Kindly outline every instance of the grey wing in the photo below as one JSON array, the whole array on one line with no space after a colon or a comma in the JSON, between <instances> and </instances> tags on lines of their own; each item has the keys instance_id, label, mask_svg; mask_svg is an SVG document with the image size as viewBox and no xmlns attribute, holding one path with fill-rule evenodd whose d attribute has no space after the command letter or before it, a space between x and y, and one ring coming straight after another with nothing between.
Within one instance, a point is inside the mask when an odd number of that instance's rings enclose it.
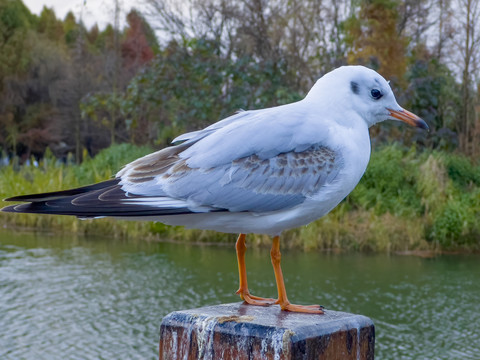
<instances>
[{"instance_id":1,"label":"grey wing","mask_svg":"<svg viewBox=\"0 0 480 360\"><path fill-rule=\"evenodd\" d=\"M302 203L306 198L313 195L334 180L343 166L343 160L340 153L321 145L315 145L303 151L292 151L280 153L274 156L262 158L255 154L236 159L228 163L211 168L193 168L187 165L188 158L183 158L179 155L191 145L184 143L177 146L170 147L132 162L119 173L117 178L97 184L58 192L14 197L6 200L27 202L27 204L15 205L4 208L3 211L14 212L74 215L82 218L108 216L127 217L160 216L175 215L196 212L229 211L236 212L247 211L260 213L290 208Z\"/></svg>"},{"instance_id":2,"label":"grey wing","mask_svg":"<svg viewBox=\"0 0 480 360\"><path fill-rule=\"evenodd\" d=\"M161 186L163 195L175 199L181 199L192 209L198 208L205 209L225 209L231 211L267 212L290 208L302 203L306 198L316 193L323 186L333 181L343 166L343 160L340 153L322 145L314 145L301 152L292 151L283 153L264 159L255 154L234 160L230 163L213 168L192 168L187 165L188 160L177 156L166 166L165 162L160 162L156 165L150 166L132 166L125 175L125 183L142 183L142 179L149 181L154 178L155 187Z\"/></svg>"}]
</instances>

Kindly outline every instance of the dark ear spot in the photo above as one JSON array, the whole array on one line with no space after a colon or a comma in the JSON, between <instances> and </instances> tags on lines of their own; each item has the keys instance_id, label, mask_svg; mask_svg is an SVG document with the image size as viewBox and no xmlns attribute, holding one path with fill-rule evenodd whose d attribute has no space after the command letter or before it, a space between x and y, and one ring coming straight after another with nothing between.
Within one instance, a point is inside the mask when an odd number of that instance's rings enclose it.
<instances>
[{"instance_id":1,"label":"dark ear spot","mask_svg":"<svg viewBox=\"0 0 480 360\"><path fill-rule=\"evenodd\" d=\"M350 84L352 92L355 94L359 94L359 87L358 83L357 83L353 81L352 80Z\"/></svg>"}]
</instances>

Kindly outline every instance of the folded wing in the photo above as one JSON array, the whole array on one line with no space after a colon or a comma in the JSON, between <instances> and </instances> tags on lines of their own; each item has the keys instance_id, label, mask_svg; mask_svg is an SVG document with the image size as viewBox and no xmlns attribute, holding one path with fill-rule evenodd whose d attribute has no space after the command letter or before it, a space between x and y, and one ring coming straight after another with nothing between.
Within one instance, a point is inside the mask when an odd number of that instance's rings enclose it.
<instances>
[{"instance_id":1,"label":"folded wing","mask_svg":"<svg viewBox=\"0 0 480 360\"><path fill-rule=\"evenodd\" d=\"M304 129L301 121L290 121L288 116L299 117L295 106L288 106L251 112L242 112L201 131L178 137L183 143L163 149L132 162L119 172L115 179L92 185L58 192L12 197L6 201L19 201L28 203L6 207L2 211L72 215L84 218L108 216L119 217L150 217L192 213L199 213L223 211L261 213L288 209L298 205L333 181L343 167L342 153L325 142L328 129ZM270 134L260 133L260 129L270 128L264 123L272 124Z\"/></svg>"}]
</instances>

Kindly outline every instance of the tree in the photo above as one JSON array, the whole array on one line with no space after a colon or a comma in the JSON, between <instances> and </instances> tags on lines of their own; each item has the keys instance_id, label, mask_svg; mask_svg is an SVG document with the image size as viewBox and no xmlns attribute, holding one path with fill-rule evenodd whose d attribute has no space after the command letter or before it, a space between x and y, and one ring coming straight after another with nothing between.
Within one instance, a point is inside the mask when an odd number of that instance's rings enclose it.
<instances>
[{"instance_id":1,"label":"tree","mask_svg":"<svg viewBox=\"0 0 480 360\"><path fill-rule=\"evenodd\" d=\"M423 45L419 44L412 54L406 77L408 86L402 96L401 101L406 103L406 107L423 118L430 126L430 133L406 131L401 138L406 139L406 134L414 134L414 141L422 143L430 147L446 150L453 150L458 146L457 117L460 111L461 97L460 99L461 86L456 82L454 74L433 54Z\"/></svg>"},{"instance_id":2,"label":"tree","mask_svg":"<svg viewBox=\"0 0 480 360\"><path fill-rule=\"evenodd\" d=\"M455 43L461 57L460 62L462 85L461 84L462 104L461 111L458 123L458 130L460 137L460 147L463 152L473 155L480 151L478 144L480 141L480 123L475 113L475 84L480 81L479 73L480 69L480 2L475 0L458 0L457 33L457 37Z\"/></svg>"},{"instance_id":3,"label":"tree","mask_svg":"<svg viewBox=\"0 0 480 360\"><path fill-rule=\"evenodd\" d=\"M132 76L141 68L147 64L153 59L154 55L153 47L158 49L158 45L147 37L151 35L151 29L140 14L136 10L132 10L127 16L128 27L125 31L125 35L121 45L121 51L122 65L125 71L129 72Z\"/></svg>"},{"instance_id":4,"label":"tree","mask_svg":"<svg viewBox=\"0 0 480 360\"><path fill-rule=\"evenodd\" d=\"M47 38L55 42L63 42L65 36L64 31L63 23L57 19L53 9L48 8L44 6L42 11L38 20L37 31L40 33L45 34Z\"/></svg>"},{"instance_id":5,"label":"tree","mask_svg":"<svg viewBox=\"0 0 480 360\"><path fill-rule=\"evenodd\" d=\"M182 3L160 0L148 0L150 17L159 30L163 32L167 44L171 38L180 43L189 38L210 40L221 44L219 50L226 59L248 57L259 63L277 64L289 73L290 86L296 91L305 91L323 74L335 67L346 63L346 52L342 29L344 21L350 12L350 1L340 0L325 2L314 0L277 1L273 0L247 0L239 2L220 0L187 1Z\"/></svg>"},{"instance_id":6,"label":"tree","mask_svg":"<svg viewBox=\"0 0 480 360\"><path fill-rule=\"evenodd\" d=\"M134 132L137 128L145 134L145 129L149 129L148 133L163 142L171 140L174 132L195 130L229 115L242 108L247 109L267 107L294 101L300 98L299 94L288 88L287 73L282 66L268 62L259 63L247 55L234 60L225 58L219 49L220 44L212 40L200 39L190 39L180 44L173 40L153 61L150 66L136 76L127 88L122 105L122 111ZM139 138L140 133L133 136Z\"/></svg>"},{"instance_id":7,"label":"tree","mask_svg":"<svg viewBox=\"0 0 480 360\"><path fill-rule=\"evenodd\" d=\"M378 71L386 78L391 80L395 83L401 83L406 70L406 55L407 39L398 33L398 25L399 15L398 10L399 2L396 0L361 0L358 14L353 14L347 21L345 25L345 29L347 36L346 40L351 49L348 55L348 62L352 64L364 64Z\"/></svg>"},{"instance_id":8,"label":"tree","mask_svg":"<svg viewBox=\"0 0 480 360\"><path fill-rule=\"evenodd\" d=\"M30 29L35 22L34 18L20 0L9 1L7 0L0 0L0 92L2 89L4 76L25 72L30 59L28 55L28 49L26 46L27 37Z\"/></svg>"},{"instance_id":9,"label":"tree","mask_svg":"<svg viewBox=\"0 0 480 360\"><path fill-rule=\"evenodd\" d=\"M103 127L109 130L111 145L118 138L122 141L133 140L137 137L126 133L134 131L138 122L131 123L130 118L125 118L124 111L121 105L123 97L123 93L132 77L152 60L154 56L154 48L158 49L158 44L151 37L153 32L142 16L137 11L133 10L127 15L127 27L122 34L110 27L95 37L96 45L102 44L101 52L108 55L104 63L105 72L104 77L106 85L95 91L91 91L82 101L80 105L83 119L92 119Z\"/></svg>"},{"instance_id":10,"label":"tree","mask_svg":"<svg viewBox=\"0 0 480 360\"><path fill-rule=\"evenodd\" d=\"M66 55L48 39L41 34L30 32L27 37L25 47L29 49L29 63L25 74L13 74L3 77L4 88L0 98L3 105L0 111L0 117L5 120L3 131L7 134L6 139L12 150L25 155L29 157L32 152L39 157L47 146L53 145L60 140L60 114L57 107L59 82L66 76L65 71Z\"/></svg>"},{"instance_id":11,"label":"tree","mask_svg":"<svg viewBox=\"0 0 480 360\"><path fill-rule=\"evenodd\" d=\"M453 11L451 5L451 0L438 0L437 5L438 19L437 24L438 38L437 43L434 48L436 56L439 61L443 61L445 56L445 50L449 45L455 34L455 30L453 26Z\"/></svg>"}]
</instances>

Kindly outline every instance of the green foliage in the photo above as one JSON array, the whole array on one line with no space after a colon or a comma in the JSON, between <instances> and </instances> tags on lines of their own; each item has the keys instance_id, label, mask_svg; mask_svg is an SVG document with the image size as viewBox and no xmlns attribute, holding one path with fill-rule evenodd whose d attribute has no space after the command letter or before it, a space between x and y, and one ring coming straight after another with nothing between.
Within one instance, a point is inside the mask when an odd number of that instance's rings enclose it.
<instances>
[{"instance_id":1,"label":"green foliage","mask_svg":"<svg viewBox=\"0 0 480 360\"><path fill-rule=\"evenodd\" d=\"M438 241L441 246L450 247L455 242L459 240L462 233L465 214L462 204L457 201L449 201L435 220L429 235L434 241Z\"/></svg>"},{"instance_id":2,"label":"green foliage","mask_svg":"<svg viewBox=\"0 0 480 360\"><path fill-rule=\"evenodd\" d=\"M101 181L112 177L126 164L153 151L152 147L146 146L139 147L124 143L122 144L115 145L103 150L93 158L88 158L79 165L73 168L76 177L80 183L91 183Z\"/></svg>"},{"instance_id":3,"label":"green foliage","mask_svg":"<svg viewBox=\"0 0 480 360\"><path fill-rule=\"evenodd\" d=\"M409 85L403 96L406 103L406 107L424 119L429 125L432 130L428 133L415 134L417 135L416 141L420 141L430 147L446 150L451 150L455 148L458 142L456 132L456 117L460 110L460 86L456 83L455 78L451 71L437 59L428 54L424 49L420 48L416 50L413 62L409 67L406 78Z\"/></svg>"},{"instance_id":4,"label":"green foliage","mask_svg":"<svg viewBox=\"0 0 480 360\"><path fill-rule=\"evenodd\" d=\"M478 222L479 211L478 200L476 205L469 196L460 196L459 198L448 201L441 209L435 218L427 236L428 240L438 243L441 248L448 249L468 248L473 249L480 249L479 239L480 233L480 226ZM480 194L478 190L475 196L478 198Z\"/></svg>"},{"instance_id":5,"label":"green foliage","mask_svg":"<svg viewBox=\"0 0 480 360\"><path fill-rule=\"evenodd\" d=\"M406 150L397 145L384 147L374 152L364 177L346 201L355 208L374 212L374 219L378 216L384 217L385 214L392 214L398 219L408 219L416 224L419 218L423 223L421 231L426 239L441 249L463 248L476 249L480 247L480 226L477 220L480 213L480 198L479 165L475 166L469 159L461 155L437 152L427 152L419 154L414 150Z\"/></svg>"},{"instance_id":6,"label":"green foliage","mask_svg":"<svg viewBox=\"0 0 480 360\"><path fill-rule=\"evenodd\" d=\"M0 0L0 24L1 34L3 37L3 39L7 39L14 34L15 30L20 29L28 28L31 24L35 22L35 19L23 2L19 0Z\"/></svg>"},{"instance_id":7,"label":"green foliage","mask_svg":"<svg viewBox=\"0 0 480 360\"><path fill-rule=\"evenodd\" d=\"M392 146L388 146L373 152L371 156L371 160L364 176L359 184L349 197L349 201L354 205L360 206L366 208L373 208L379 215L388 212L400 216L414 216L420 214L423 210L421 202L417 192L416 179L418 172L419 161L415 149L408 151L403 150L397 145Z\"/></svg>"},{"instance_id":8,"label":"green foliage","mask_svg":"<svg viewBox=\"0 0 480 360\"><path fill-rule=\"evenodd\" d=\"M420 166L416 183L418 191L418 195L422 200L422 204L425 208L425 214L429 214L441 208L452 195L454 190L447 174L444 163L444 157L437 153L431 153L428 157Z\"/></svg>"},{"instance_id":9,"label":"green foliage","mask_svg":"<svg viewBox=\"0 0 480 360\"><path fill-rule=\"evenodd\" d=\"M389 252L411 250L480 250L480 185L475 182L457 182L458 176L478 174L478 167L459 155L453 156L440 152L427 152L419 154L412 150L403 149L397 145L391 145L374 152L370 166L365 176L349 198L325 217L307 226L286 232L283 237L287 246L308 250L323 249L335 249ZM95 158L88 158L80 165L64 164L56 160L49 150L38 167L14 164L0 168L0 196L4 198L14 195L58 190L84 185L110 178L125 164L143 155L152 152L151 148L123 144L113 146L101 152ZM173 227L158 223L117 221L110 218L92 221L79 221L71 217L48 216L21 214L0 214L3 226L22 226L31 228L121 237L152 238L192 242L235 242L235 236L222 234L211 231L187 230L181 227ZM250 237L255 245L269 244L268 237L258 235ZM453 163L459 164L460 174L447 171Z\"/></svg>"},{"instance_id":10,"label":"green foliage","mask_svg":"<svg viewBox=\"0 0 480 360\"><path fill-rule=\"evenodd\" d=\"M61 42L64 37L64 31L62 22L56 18L54 10L44 7L42 11L38 20L37 31L46 35L48 39L57 42Z\"/></svg>"},{"instance_id":11,"label":"green foliage","mask_svg":"<svg viewBox=\"0 0 480 360\"><path fill-rule=\"evenodd\" d=\"M463 156L456 154L448 154L445 158L445 165L449 176L452 180L455 185L459 187L459 189L464 190L470 187L475 186L480 186L480 164L474 165L471 160Z\"/></svg>"},{"instance_id":12,"label":"green foliage","mask_svg":"<svg viewBox=\"0 0 480 360\"><path fill-rule=\"evenodd\" d=\"M0 92L3 88L3 82L5 77L16 73L23 73L30 59L28 52L28 34L30 29L35 22L34 17L20 0L0 0Z\"/></svg>"},{"instance_id":13,"label":"green foliage","mask_svg":"<svg viewBox=\"0 0 480 360\"><path fill-rule=\"evenodd\" d=\"M413 150L405 150L396 145L385 147L374 152L364 177L349 197L348 203L358 209L374 211L373 224L379 224L374 219L385 214L392 214L398 219L405 219L417 223L418 219L422 219L423 229L419 230L432 245L444 249L478 249L480 245L480 226L478 220L480 213L480 167L472 164L471 160L461 155L436 152L418 154ZM376 231L380 231L381 227L376 230L370 228L372 236L376 236Z\"/></svg>"},{"instance_id":14,"label":"green foliage","mask_svg":"<svg viewBox=\"0 0 480 360\"><path fill-rule=\"evenodd\" d=\"M177 130L189 130L198 129L229 115L240 109L262 108L299 100L301 96L290 89L287 72L281 63L265 62L260 63L253 58L246 56L233 60L222 55L221 43L205 39L189 39L181 43L172 41L151 65L133 79L125 93L121 109L122 113L127 115L128 122L134 129L138 122L145 118L158 123L158 137L162 143L168 142L171 131L165 130L169 128Z\"/></svg>"},{"instance_id":15,"label":"green foliage","mask_svg":"<svg viewBox=\"0 0 480 360\"><path fill-rule=\"evenodd\" d=\"M73 46L75 43L79 34L80 30L75 17L72 11L68 12L63 23L63 31L65 35L65 43L70 46Z\"/></svg>"}]
</instances>

